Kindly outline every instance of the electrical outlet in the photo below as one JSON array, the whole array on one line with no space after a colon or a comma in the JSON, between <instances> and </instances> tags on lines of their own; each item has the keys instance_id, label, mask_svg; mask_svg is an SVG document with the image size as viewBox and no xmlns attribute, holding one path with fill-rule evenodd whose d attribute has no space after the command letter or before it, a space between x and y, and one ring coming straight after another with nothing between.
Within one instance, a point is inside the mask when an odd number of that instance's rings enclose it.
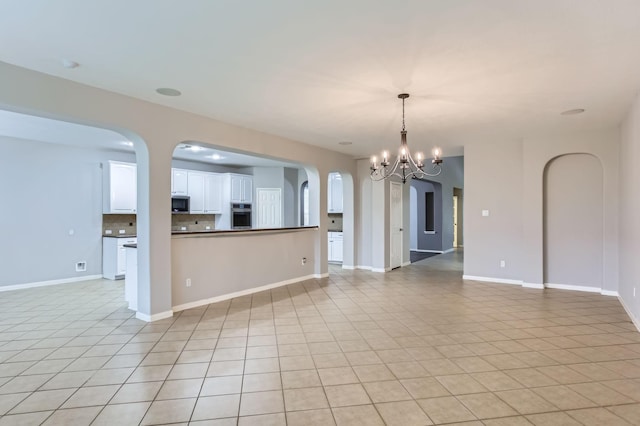
<instances>
[{"instance_id":1,"label":"electrical outlet","mask_svg":"<svg viewBox=\"0 0 640 426\"><path fill-rule=\"evenodd\" d=\"M211 228L211 226L207 226L209 225L205 226L206 231L207 230L210 230Z\"/></svg>"},{"instance_id":2,"label":"electrical outlet","mask_svg":"<svg viewBox=\"0 0 640 426\"><path fill-rule=\"evenodd\" d=\"M186 287L191 287L191 285L192 283L190 278L187 278L186 281Z\"/></svg>"},{"instance_id":3,"label":"electrical outlet","mask_svg":"<svg viewBox=\"0 0 640 426\"><path fill-rule=\"evenodd\" d=\"M182 231L186 231L187 229L187 227L183 226L179 229Z\"/></svg>"},{"instance_id":4,"label":"electrical outlet","mask_svg":"<svg viewBox=\"0 0 640 426\"><path fill-rule=\"evenodd\" d=\"M505 260L500 260L500 266L501 268L505 268L506 264Z\"/></svg>"},{"instance_id":5,"label":"electrical outlet","mask_svg":"<svg viewBox=\"0 0 640 426\"><path fill-rule=\"evenodd\" d=\"M307 262L307 258L305 257L304 256L301 260L301 265L305 265Z\"/></svg>"},{"instance_id":6,"label":"electrical outlet","mask_svg":"<svg viewBox=\"0 0 640 426\"><path fill-rule=\"evenodd\" d=\"M105 235L110 235L114 232L112 230L108 229L109 230L105 230Z\"/></svg>"},{"instance_id":7,"label":"electrical outlet","mask_svg":"<svg viewBox=\"0 0 640 426\"><path fill-rule=\"evenodd\" d=\"M489 210L482 210L482 216L484 217L488 217L489 215Z\"/></svg>"},{"instance_id":8,"label":"electrical outlet","mask_svg":"<svg viewBox=\"0 0 640 426\"><path fill-rule=\"evenodd\" d=\"M126 232L126 230L122 229L118 231L120 235L121 234L125 234Z\"/></svg>"},{"instance_id":9,"label":"electrical outlet","mask_svg":"<svg viewBox=\"0 0 640 426\"><path fill-rule=\"evenodd\" d=\"M81 262L76 262L75 267L76 272L85 272L86 270L86 261L79 261Z\"/></svg>"}]
</instances>

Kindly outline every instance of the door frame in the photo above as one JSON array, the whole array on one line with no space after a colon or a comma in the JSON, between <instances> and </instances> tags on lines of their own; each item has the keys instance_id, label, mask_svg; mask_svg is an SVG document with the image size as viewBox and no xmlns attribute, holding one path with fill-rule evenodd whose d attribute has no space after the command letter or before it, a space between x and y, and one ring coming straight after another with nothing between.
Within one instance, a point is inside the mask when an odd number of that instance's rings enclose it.
<instances>
[{"instance_id":1,"label":"door frame","mask_svg":"<svg viewBox=\"0 0 640 426\"><path fill-rule=\"evenodd\" d=\"M403 252L404 230L403 205L403 184L399 182L390 182L390 191L389 200L390 204L389 217L389 232L390 230L389 239L389 269L395 269L403 266ZM394 187L397 188L400 195L400 202L398 205L398 220L400 228L399 233L400 233L398 250L399 252L399 265L393 265L393 240L394 242L393 235L394 213L393 197Z\"/></svg>"}]
</instances>

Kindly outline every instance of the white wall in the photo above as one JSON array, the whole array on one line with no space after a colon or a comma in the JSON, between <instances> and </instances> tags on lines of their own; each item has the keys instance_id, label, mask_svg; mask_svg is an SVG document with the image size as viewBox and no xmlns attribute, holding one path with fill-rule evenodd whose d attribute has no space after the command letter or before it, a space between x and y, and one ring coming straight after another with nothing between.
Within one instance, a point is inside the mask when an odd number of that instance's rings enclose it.
<instances>
[{"instance_id":1,"label":"white wall","mask_svg":"<svg viewBox=\"0 0 640 426\"><path fill-rule=\"evenodd\" d=\"M628 114L621 127L622 131L620 151L620 267L620 282L618 292L627 310L635 320L636 326L640 327L640 263L638 259L640 252L640 204L640 148L640 96L638 96Z\"/></svg>"}]
</instances>

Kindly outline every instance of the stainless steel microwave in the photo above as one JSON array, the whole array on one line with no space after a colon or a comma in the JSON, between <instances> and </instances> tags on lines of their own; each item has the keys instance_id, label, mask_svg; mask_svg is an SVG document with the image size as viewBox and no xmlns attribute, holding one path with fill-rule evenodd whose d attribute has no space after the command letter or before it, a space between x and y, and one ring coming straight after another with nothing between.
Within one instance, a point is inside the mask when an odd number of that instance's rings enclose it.
<instances>
[{"instance_id":1,"label":"stainless steel microwave","mask_svg":"<svg viewBox=\"0 0 640 426\"><path fill-rule=\"evenodd\" d=\"M190 209L190 196L172 196L171 201L172 207L172 213L189 213Z\"/></svg>"}]
</instances>

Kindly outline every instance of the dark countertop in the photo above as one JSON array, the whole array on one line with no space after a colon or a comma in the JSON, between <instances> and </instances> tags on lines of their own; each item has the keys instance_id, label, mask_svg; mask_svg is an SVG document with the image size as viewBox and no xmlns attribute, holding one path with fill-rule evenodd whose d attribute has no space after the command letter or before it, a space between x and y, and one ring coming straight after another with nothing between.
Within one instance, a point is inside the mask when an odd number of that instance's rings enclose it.
<instances>
[{"instance_id":1,"label":"dark countertop","mask_svg":"<svg viewBox=\"0 0 640 426\"><path fill-rule=\"evenodd\" d=\"M216 234L216 235L223 234L245 234L267 232L293 231L298 230L317 230L319 226L305 226L303 227L293 227L271 228L261 228L241 229L219 230L195 231L172 231L172 235L193 235Z\"/></svg>"},{"instance_id":2,"label":"dark countertop","mask_svg":"<svg viewBox=\"0 0 640 426\"><path fill-rule=\"evenodd\" d=\"M133 248L137 249L137 244L124 244L123 247L128 248Z\"/></svg>"},{"instance_id":3,"label":"dark countertop","mask_svg":"<svg viewBox=\"0 0 640 426\"><path fill-rule=\"evenodd\" d=\"M103 238L133 238L138 236L135 234L112 234L110 235L103 235Z\"/></svg>"}]
</instances>

